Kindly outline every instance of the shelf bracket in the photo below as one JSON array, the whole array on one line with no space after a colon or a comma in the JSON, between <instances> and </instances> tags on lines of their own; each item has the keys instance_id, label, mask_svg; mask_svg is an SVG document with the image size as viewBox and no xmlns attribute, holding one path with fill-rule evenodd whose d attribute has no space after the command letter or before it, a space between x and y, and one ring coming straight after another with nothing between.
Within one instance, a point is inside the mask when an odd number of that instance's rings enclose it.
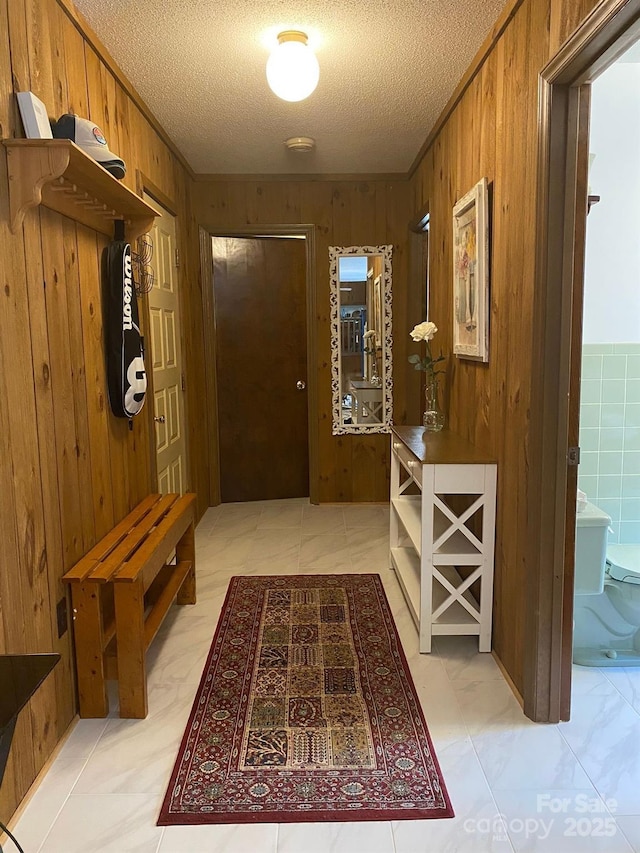
<instances>
[{"instance_id":1,"label":"shelf bracket","mask_svg":"<svg viewBox=\"0 0 640 853\"><path fill-rule=\"evenodd\" d=\"M63 175L69 164L70 156L68 150L58 148L31 150L11 147L7 149L7 163L10 191L10 212L12 233L17 233L20 228L27 210L42 203L42 191L45 186Z\"/></svg>"}]
</instances>

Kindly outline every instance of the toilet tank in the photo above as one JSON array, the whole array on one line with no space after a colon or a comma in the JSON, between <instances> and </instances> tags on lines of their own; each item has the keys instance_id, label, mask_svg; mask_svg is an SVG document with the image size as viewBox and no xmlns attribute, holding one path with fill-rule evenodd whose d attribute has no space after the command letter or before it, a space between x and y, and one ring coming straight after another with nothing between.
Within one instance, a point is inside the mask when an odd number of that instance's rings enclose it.
<instances>
[{"instance_id":1,"label":"toilet tank","mask_svg":"<svg viewBox=\"0 0 640 853\"><path fill-rule=\"evenodd\" d=\"M612 520L607 514L592 503L587 502L585 508L576 514L575 582L574 594L598 594L603 593L608 532Z\"/></svg>"}]
</instances>

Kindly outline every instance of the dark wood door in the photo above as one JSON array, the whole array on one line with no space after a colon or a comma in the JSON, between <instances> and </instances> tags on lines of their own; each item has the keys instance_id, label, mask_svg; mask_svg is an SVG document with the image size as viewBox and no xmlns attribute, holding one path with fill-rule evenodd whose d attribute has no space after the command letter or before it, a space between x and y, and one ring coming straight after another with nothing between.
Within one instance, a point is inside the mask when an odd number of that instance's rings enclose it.
<instances>
[{"instance_id":1,"label":"dark wood door","mask_svg":"<svg viewBox=\"0 0 640 853\"><path fill-rule=\"evenodd\" d=\"M298 497L309 495L307 389L298 390L297 382L306 383L306 245L302 239L213 237L213 248L221 499L226 502Z\"/></svg>"}]
</instances>

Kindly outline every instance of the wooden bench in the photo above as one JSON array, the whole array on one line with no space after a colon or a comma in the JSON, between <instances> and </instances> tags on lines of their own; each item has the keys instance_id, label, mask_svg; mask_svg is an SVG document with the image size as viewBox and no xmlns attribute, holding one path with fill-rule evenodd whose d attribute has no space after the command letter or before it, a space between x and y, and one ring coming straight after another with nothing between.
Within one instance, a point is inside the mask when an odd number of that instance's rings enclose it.
<instances>
[{"instance_id":1,"label":"wooden bench","mask_svg":"<svg viewBox=\"0 0 640 853\"><path fill-rule=\"evenodd\" d=\"M194 494L164 496L156 494L147 497L62 577L70 585L73 610L75 653L81 717L106 717L109 711L106 678L118 678L120 717L143 718L147 716L147 695L145 654L174 599L180 604L194 604L196 600L195 577ZM175 548L176 563L167 563Z\"/></svg>"}]
</instances>

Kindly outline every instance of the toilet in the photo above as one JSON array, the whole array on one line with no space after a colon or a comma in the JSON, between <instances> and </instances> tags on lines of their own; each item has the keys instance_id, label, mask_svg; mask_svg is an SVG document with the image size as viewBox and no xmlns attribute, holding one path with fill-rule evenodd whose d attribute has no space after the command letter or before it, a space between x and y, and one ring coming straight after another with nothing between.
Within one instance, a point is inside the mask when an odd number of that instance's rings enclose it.
<instances>
[{"instance_id":1,"label":"toilet","mask_svg":"<svg viewBox=\"0 0 640 853\"><path fill-rule=\"evenodd\" d=\"M573 663L587 666L640 666L640 544L606 544L611 518L594 504L586 502L576 515L576 541L574 607Z\"/></svg>"}]
</instances>

